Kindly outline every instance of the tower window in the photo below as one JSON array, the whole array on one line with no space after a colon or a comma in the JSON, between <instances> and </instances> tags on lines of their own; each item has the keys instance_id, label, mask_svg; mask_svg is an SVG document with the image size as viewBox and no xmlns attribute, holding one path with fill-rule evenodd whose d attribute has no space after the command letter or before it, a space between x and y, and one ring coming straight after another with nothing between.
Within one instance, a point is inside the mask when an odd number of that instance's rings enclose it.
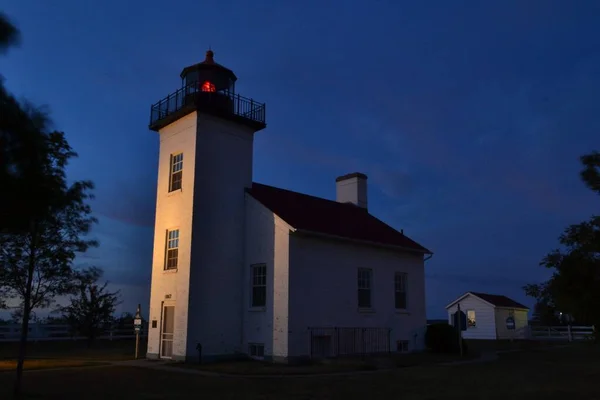
<instances>
[{"instance_id":1,"label":"tower window","mask_svg":"<svg viewBox=\"0 0 600 400\"><path fill-rule=\"evenodd\" d=\"M179 233L179 229L175 230L171 230L167 232L167 249L165 266L165 270L177 269L178 263L178 255Z\"/></svg>"},{"instance_id":2,"label":"tower window","mask_svg":"<svg viewBox=\"0 0 600 400\"><path fill-rule=\"evenodd\" d=\"M216 90L216 88L214 84L208 81L204 81L204 82L201 87L201 91L204 92L215 92Z\"/></svg>"},{"instance_id":3,"label":"tower window","mask_svg":"<svg viewBox=\"0 0 600 400\"><path fill-rule=\"evenodd\" d=\"M250 267L252 267L252 284L251 307L266 307L266 264L255 264Z\"/></svg>"},{"instance_id":4,"label":"tower window","mask_svg":"<svg viewBox=\"0 0 600 400\"><path fill-rule=\"evenodd\" d=\"M183 158L183 152L175 155L171 155L170 172L169 193L176 190L180 190L182 187L182 180Z\"/></svg>"}]
</instances>

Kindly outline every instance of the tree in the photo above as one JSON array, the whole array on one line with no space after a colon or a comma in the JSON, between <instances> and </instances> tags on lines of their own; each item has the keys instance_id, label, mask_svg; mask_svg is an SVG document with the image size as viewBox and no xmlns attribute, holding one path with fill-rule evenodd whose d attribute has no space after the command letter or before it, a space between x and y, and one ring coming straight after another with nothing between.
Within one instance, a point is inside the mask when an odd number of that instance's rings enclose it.
<instances>
[{"instance_id":1,"label":"tree","mask_svg":"<svg viewBox=\"0 0 600 400\"><path fill-rule=\"evenodd\" d=\"M91 216L91 209L87 202L91 197L92 183L88 181L77 181L69 186L66 179L65 168L69 160L77 155L69 145L62 132L39 132L46 151L40 153L32 173L27 176L30 186L43 188L44 197L39 204L45 204L28 217L26 229L10 233L0 233L0 294L5 298L18 299L23 310L23 318L15 390L17 397L20 393L23 365L25 356L30 314L34 308L42 308L50 306L56 296L71 292L73 288L72 284L73 272L72 263L77 253L85 252L90 246L96 246L96 241L84 239L96 219Z\"/></svg>"},{"instance_id":2,"label":"tree","mask_svg":"<svg viewBox=\"0 0 600 400\"><path fill-rule=\"evenodd\" d=\"M600 152L595 151L587 155L582 156L580 160L584 166L584 168L581 172L581 177L587 186L592 190L600 194Z\"/></svg>"},{"instance_id":3,"label":"tree","mask_svg":"<svg viewBox=\"0 0 600 400\"><path fill-rule=\"evenodd\" d=\"M44 133L49 130L50 121L45 112L35 107L26 101L20 102L6 90L3 84L3 79L0 75L0 144L0 186L4 190L0 199L0 233L21 232L28 230L30 218L43 213L47 209L46 200L49 196L47 192L51 185L44 184L44 175L43 160L47 160L49 151ZM0 53L4 52L9 46L17 44L20 36L19 32L4 14L0 12Z\"/></svg>"},{"instance_id":4,"label":"tree","mask_svg":"<svg viewBox=\"0 0 600 400\"><path fill-rule=\"evenodd\" d=\"M18 44L20 40L20 34L18 30L10 20L4 13L0 12L0 53L5 52L9 47L14 46Z\"/></svg>"},{"instance_id":5,"label":"tree","mask_svg":"<svg viewBox=\"0 0 600 400\"><path fill-rule=\"evenodd\" d=\"M544 305L562 313L570 315L578 323L600 325L600 217L592 216L589 220L566 228L558 240L562 248L551 251L539 264L553 270L553 275L548 281L540 285L528 285L524 287L526 294L535 298ZM600 153L593 152L580 158L584 168L580 175L588 187L600 194Z\"/></svg>"},{"instance_id":6,"label":"tree","mask_svg":"<svg viewBox=\"0 0 600 400\"><path fill-rule=\"evenodd\" d=\"M536 299L532 315L532 320L541 325L556 325L560 322L557 316L558 312L552 298L548 288L548 282L541 284L534 284L526 285L524 289L527 295Z\"/></svg>"},{"instance_id":7,"label":"tree","mask_svg":"<svg viewBox=\"0 0 600 400\"><path fill-rule=\"evenodd\" d=\"M70 298L70 305L68 306L59 308L64 317L74 330L88 338L88 346L91 346L95 338L101 334L107 324L113 322L113 315L118 304L120 304L119 297L119 291L115 292L111 292L107 291L108 281L101 285L98 282L103 273L101 269L94 267L76 273L75 278L75 284L76 290L74 296Z\"/></svg>"},{"instance_id":8,"label":"tree","mask_svg":"<svg viewBox=\"0 0 600 400\"><path fill-rule=\"evenodd\" d=\"M11 313L11 322L15 324L22 324L23 322L24 315L24 311L22 307L16 307ZM29 322L37 322L38 320L36 313L33 311L31 311L29 317Z\"/></svg>"}]
</instances>

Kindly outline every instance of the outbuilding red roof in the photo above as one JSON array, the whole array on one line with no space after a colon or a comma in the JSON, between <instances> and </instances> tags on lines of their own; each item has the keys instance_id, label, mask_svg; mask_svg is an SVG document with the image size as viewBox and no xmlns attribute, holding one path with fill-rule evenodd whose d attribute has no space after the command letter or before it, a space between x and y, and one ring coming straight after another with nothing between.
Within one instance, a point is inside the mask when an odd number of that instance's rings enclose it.
<instances>
[{"instance_id":1,"label":"outbuilding red roof","mask_svg":"<svg viewBox=\"0 0 600 400\"><path fill-rule=\"evenodd\" d=\"M468 292L473 295L497 307L530 309L528 307L513 300L503 295L497 295L475 292Z\"/></svg>"},{"instance_id":2,"label":"outbuilding red roof","mask_svg":"<svg viewBox=\"0 0 600 400\"><path fill-rule=\"evenodd\" d=\"M246 190L250 195L297 230L312 233L317 233L385 245L400 247L410 251L432 254L429 250L414 241L405 235L376 218L365 209L352 204L342 203L296 192L257 183L253 183L252 188Z\"/></svg>"}]
</instances>

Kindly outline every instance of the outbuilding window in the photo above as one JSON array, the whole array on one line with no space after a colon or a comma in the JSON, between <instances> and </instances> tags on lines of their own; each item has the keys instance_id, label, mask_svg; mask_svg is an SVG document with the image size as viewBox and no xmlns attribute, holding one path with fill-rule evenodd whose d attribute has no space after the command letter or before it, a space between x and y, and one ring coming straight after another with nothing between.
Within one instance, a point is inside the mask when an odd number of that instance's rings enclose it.
<instances>
[{"instance_id":1,"label":"outbuilding window","mask_svg":"<svg viewBox=\"0 0 600 400\"><path fill-rule=\"evenodd\" d=\"M467 328L475 328L476 326L476 315L475 310L467 310Z\"/></svg>"}]
</instances>

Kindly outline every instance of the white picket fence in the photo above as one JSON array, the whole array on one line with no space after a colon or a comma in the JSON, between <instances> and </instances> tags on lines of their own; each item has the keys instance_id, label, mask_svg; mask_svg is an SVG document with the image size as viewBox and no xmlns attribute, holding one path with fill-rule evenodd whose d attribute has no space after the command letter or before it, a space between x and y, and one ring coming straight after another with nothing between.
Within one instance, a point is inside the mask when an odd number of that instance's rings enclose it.
<instances>
[{"instance_id":1,"label":"white picket fence","mask_svg":"<svg viewBox=\"0 0 600 400\"><path fill-rule=\"evenodd\" d=\"M35 341L85 340L87 337L79 336L73 336L69 326L64 324L51 324L33 323L29 325L28 341ZM112 327L104 331L98 339L105 339L109 340L118 339L126 339L135 338L135 332L133 326L128 329L120 329L117 327ZM11 342L20 340L21 328L21 324L9 324L7 325L0 325L0 342ZM140 336L144 337L147 332L147 324L143 324Z\"/></svg>"},{"instance_id":2,"label":"white picket fence","mask_svg":"<svg viewBox=\"0 0 600 400\"><path fill-rule=\"evenodd\" d=\"M593 326L528 326L528 335L530 339L537 340L555 340L572 342L573 341L583 341L590 340L594 337L595 327Z\"/></svg>"}]
</instances>

